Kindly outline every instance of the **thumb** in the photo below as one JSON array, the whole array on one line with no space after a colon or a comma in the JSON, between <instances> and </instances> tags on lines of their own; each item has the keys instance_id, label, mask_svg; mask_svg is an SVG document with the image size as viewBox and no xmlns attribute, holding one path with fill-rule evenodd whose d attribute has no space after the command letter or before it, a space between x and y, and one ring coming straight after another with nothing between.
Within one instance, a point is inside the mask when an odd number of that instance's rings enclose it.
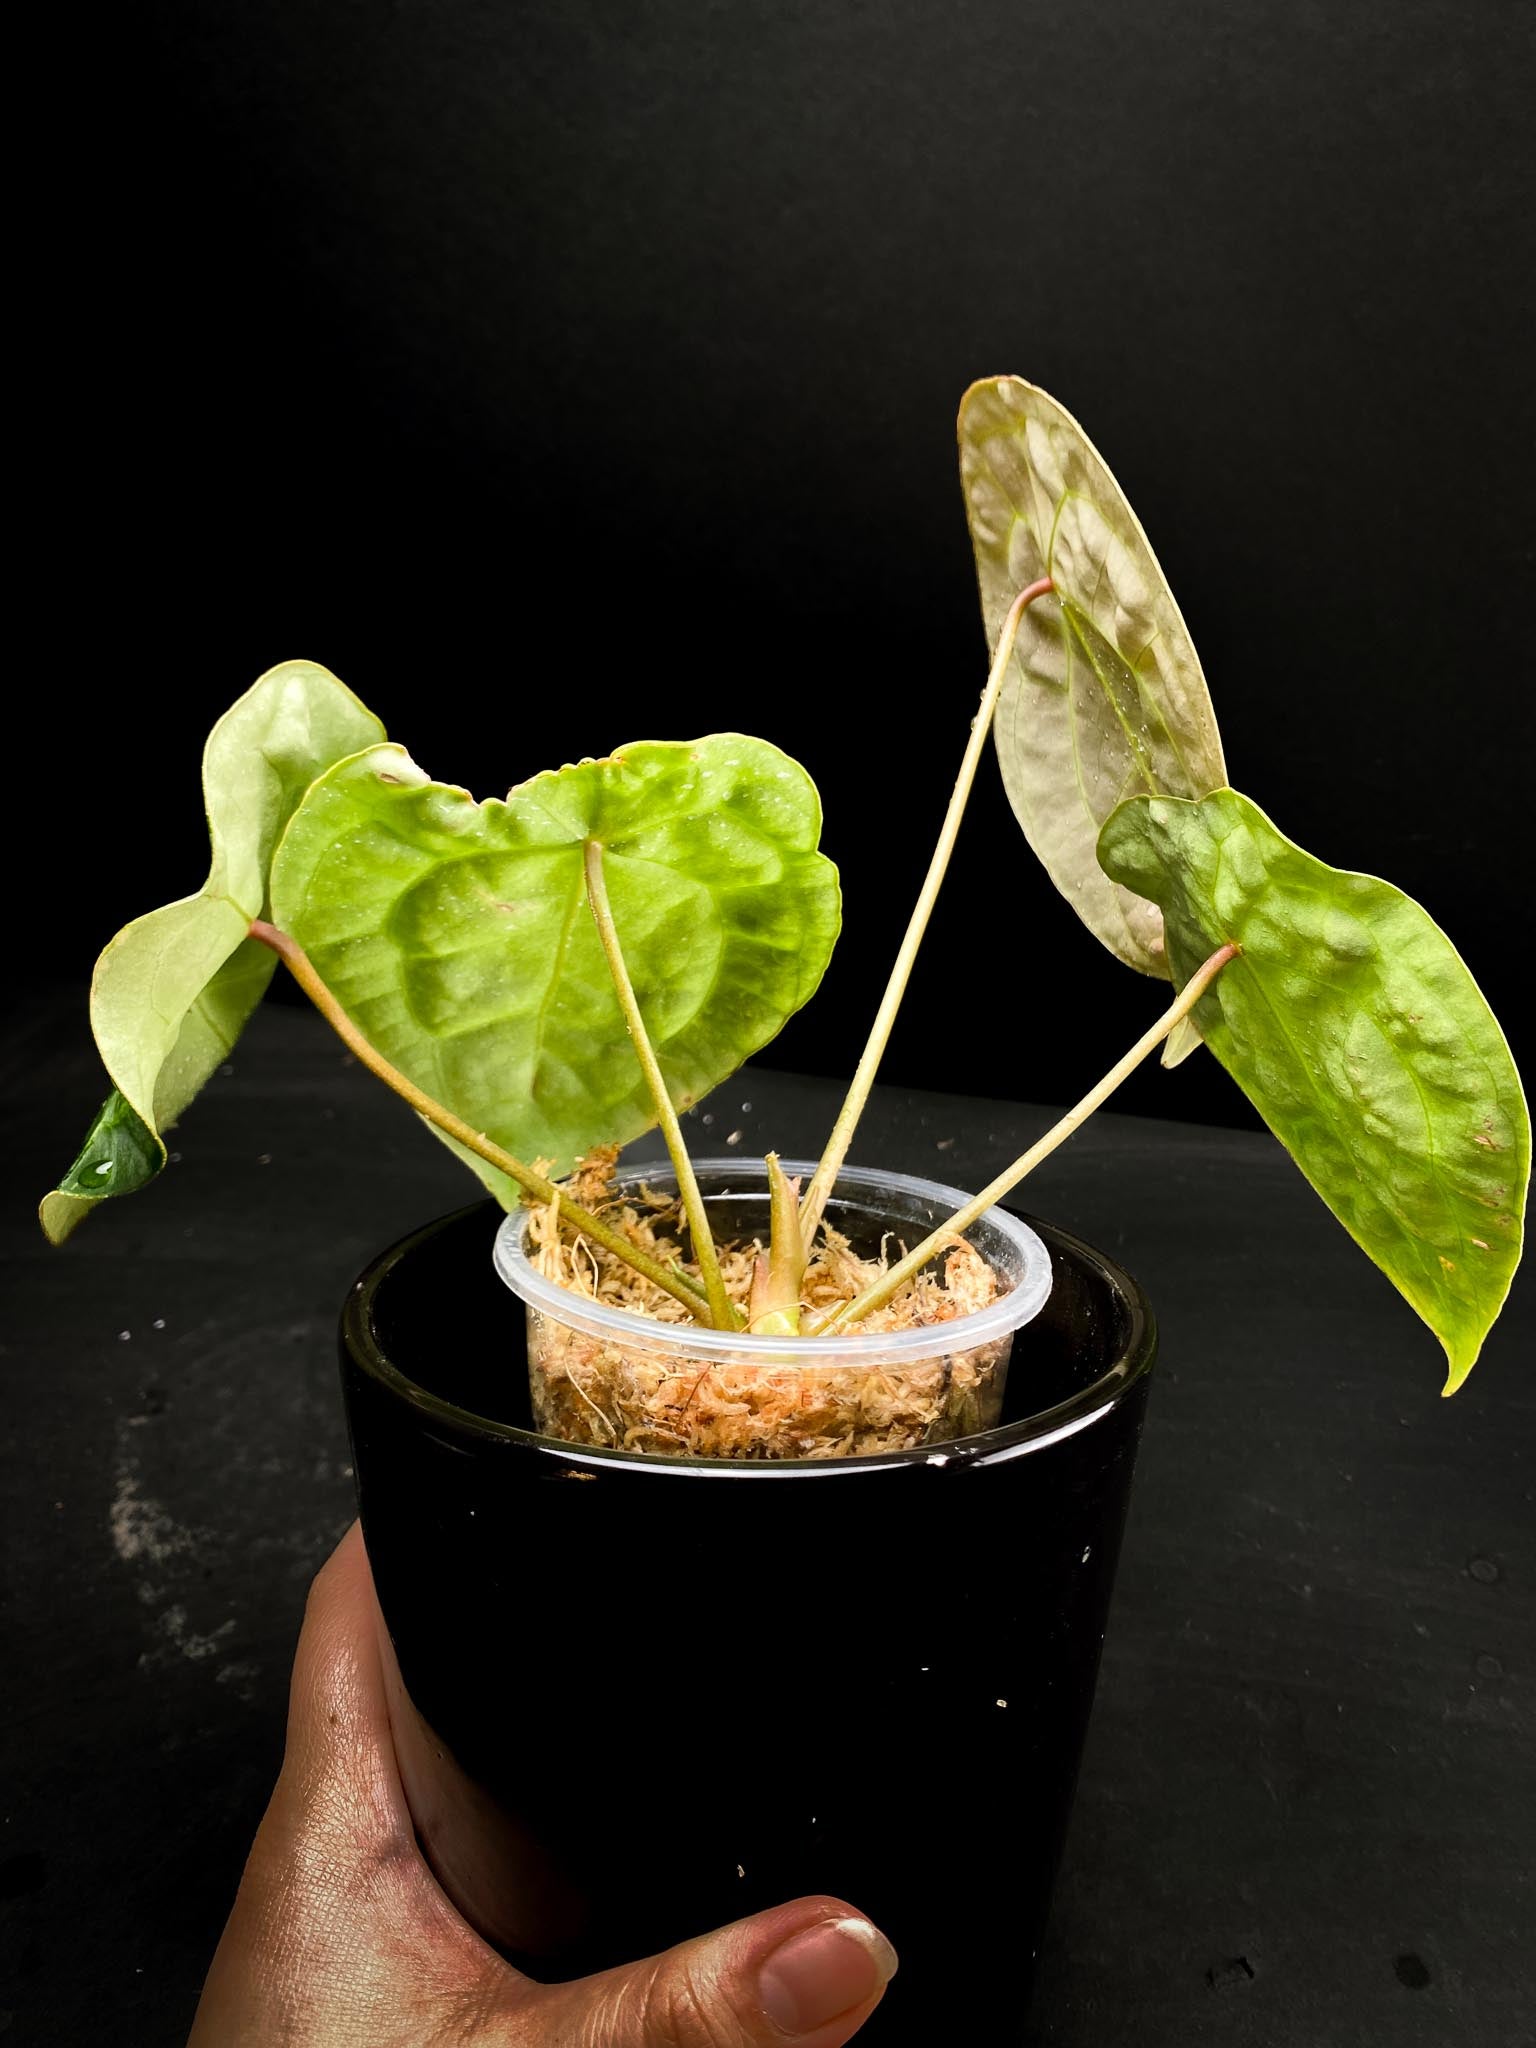
<instances>
[{"instance_id":1,"label":"thumb","mask_svg":"<svg viewBox=\"0 0 1536 2048\"><path fill-rule=\"evenodd\" d=\"M540 2028L534 2037L555 2044L601 2042L604 2048L792 2048L843 2048L877 2005L898 1964L895 1951L883 1935L854 1909L830 1897L799 1900L694 1940L646 1961L571 1984L548 1986L534 2001Z\"/></svg>"}]
</instances>

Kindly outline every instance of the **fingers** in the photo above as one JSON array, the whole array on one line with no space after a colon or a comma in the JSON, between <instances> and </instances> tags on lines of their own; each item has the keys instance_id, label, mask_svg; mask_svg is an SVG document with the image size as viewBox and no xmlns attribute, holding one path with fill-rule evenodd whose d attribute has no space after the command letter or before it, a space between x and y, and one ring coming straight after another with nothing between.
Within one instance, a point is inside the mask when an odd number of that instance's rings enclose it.
<instances>
[{"instance_id":1,"label":"fingers","mask_svg":"<svg viewBox=\"0 0 1536 2048\"><path fill-rule=\"evenodd\" d=\"M526 2040L562 2047L601 2043L603 2048L843 2048L878 2004L898 1964L894 1949L870 1922L836 1899L811 1897L757 1916L630 1967L537 1994L525 2012Z\"/></svg>"}]
</instances>

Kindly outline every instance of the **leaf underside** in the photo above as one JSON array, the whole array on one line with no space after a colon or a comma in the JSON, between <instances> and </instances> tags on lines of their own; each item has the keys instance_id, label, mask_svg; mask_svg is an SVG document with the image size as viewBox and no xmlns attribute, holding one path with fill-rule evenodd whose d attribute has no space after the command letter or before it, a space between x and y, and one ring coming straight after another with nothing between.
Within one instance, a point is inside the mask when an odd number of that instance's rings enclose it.
<instances>
[{"instance_id":1,"label":"leaf underside","mask_svg":"<svg viewBox=\"0 0 1536 2048\"><path fill-rule=\"evenodd\" d=\"M994 642L1018 591L1049 574L1057 590L1025 611L993 726L1004 782L1023 831L1062 894L1111 953L1146 974L1167 976L1161 915L1154 904L1105 876L1097 856L1098 831L1120 802L1142 792L1197 797L1226 783L1226 769L1206 683L1188 629L1135 514L1102 458L1074 419L1044 392L1018 378L1000 377L973 385L962 404L959 426L962 480L989 642Z\"/></svg>"},{"instance_id":2,"label":"leaf underside","mask_svg":"<svg viewBox=\"0 0 1536 2048\"><path fill-rule=\"evenodd\" d=\"M1113 877L1162 906L1173 975L1180 984L1224 941L1243 947L1197 1007L1204 1037L1331 1210L1440 1338L1448 1357L1447 1394L1464 1382L1500 1309L1519 1259L1530 1162L1530 1125L1521 1085L1505 1038L1480 990L1449 940L1419 905L1377 877L1333 869L1295 846L1246 798L1227 788L1196 802L1142 797L1122 805L1104 826L1099 853Z\"/></svg>"},{"instance_id":3,"label":"leaf underside","mask_svg":"<svg viewBox=\"0 0 1536 2048\"><path fill-rule=\"evenodd\" d=\"M285 833L273 870L274 920L294 937L367 1039L419 1086L524 1161L547 1160L561 1173L596 1142L624 1142L656 1121L586 900L581 856L587 840L601 842L613 916L643 1014L674 1103L686 1108L767 1042L818 986L841 923L837 870L818 850L820 803L805 771L767 742L727 733L690 743L638 743L610 757L541 774L491 802L430 780L400 747L378 747L333 769L312 788ZM460 1152L508 1207L517 1192L496 1170Z\"/></svg>"},{"instance_id":4,"label":"leaf underside","mask_svg":"<svg viewBox=\"0 0 1536 2048\"><path fill-rule=\"evenodd\" d=\"M146 914L118 932L97 961L91 996L92 1029L113 1087L68 1175L40 1204L39 1216L51 1241L60 1243L100 1200L141 1189L166 1163L163 1136L226 1058L272 976L275 956L246 937L250 923L266 909L266 876L277 839L304 790L322 768L383 738L383 727L333 675L311 663L290 662L268 672L216 723L203 753L203 785L211 848L210 875L199 893Z\"/></svg>"}]
</instances>

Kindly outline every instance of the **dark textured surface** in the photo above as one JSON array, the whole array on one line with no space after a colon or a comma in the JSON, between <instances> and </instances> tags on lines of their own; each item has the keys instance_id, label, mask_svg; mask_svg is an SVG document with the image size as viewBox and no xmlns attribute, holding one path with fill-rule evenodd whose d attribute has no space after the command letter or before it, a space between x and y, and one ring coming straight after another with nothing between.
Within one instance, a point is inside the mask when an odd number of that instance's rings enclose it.
<instances>
[{"instance_id":1,"label":"dark textured surface","mask_svg":"<svg viewBox=\"0 0 1536 2048\"><path fill-rule=\"evenodd\" d=\"M1535 1404L1529 1372L1529 1289L1518 1295L1466 1392L1441 1404L1438 1350L1266 1139L1192 1126L1102 1116L1037 1176L1027 1203L1122 1258L1154 1297L1164 1342L1083 1780L1030 2037L1054 2048L1334 2048L1518 2047L1536 2029L1529 1843L1536 1829ZM17 2041L75 2043L108 2030L125 2048L179 2041L278 1758L288 1663L306 1581L352 1512L332 1335L341 1294L363 1260L397 1234L474 1193L468 1178L299 1011L268 1012L178 1138L186 1158L149 1194L98 1215L62 1254L33 1237L27 1201L58 1171L94 1105L96 1081L75 1005L9 1031L4 1084L13 1179L5 1216L5 1801L0 1853L4 2020ZM865 1158L976 1184L1045 1124L1036 1109L892 1092L878 1100L859 1148ZM830 1085L757 1073L722 1091L708 1140L814 1150L835 1105Z\"/></svg>"}]
</instances>

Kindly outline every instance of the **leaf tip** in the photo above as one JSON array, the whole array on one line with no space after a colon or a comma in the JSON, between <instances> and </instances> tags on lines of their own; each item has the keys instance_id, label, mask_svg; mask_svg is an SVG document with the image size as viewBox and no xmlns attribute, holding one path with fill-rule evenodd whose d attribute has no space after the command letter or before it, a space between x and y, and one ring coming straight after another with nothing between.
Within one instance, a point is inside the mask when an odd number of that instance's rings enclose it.
<instances>
[{"instance_id":1,"label":"leaf tip","mask_svg":"<svg viewBox=\"0 0 1536 2048\"><path fill-rule=\"evenodd\" d=\"M957 431L963 436L968 412L980 393L996 380L989 378L975 379L967 386L962 394L957 411Z\"/></svg>"},{"instance_id":2,"label":"leaf tip","mask_svg":"<svg viewBox=\"0 0 1536 2048\"><path fill-rule=\"evenodd\" d=\"M1448 1351L1449 1367L1446 1380L1441 1390L1441 1399L1449 1399L1465 1384L1474 1363L1476 1354L1462 1362L1457 1360L1454 1354Z\"/></svg>"},{"instance_id":3,"label":"leaf tip","mask_svg":"<svg viewBox=\"0 0 1536 2048\"><path fill-rule=\"evenodd\" d=\"M962 394L957 415L957 432L963 440L965 434L968 414L972 406L985 394L995 393L999 387L1020 382L1018 378L1008 373L1000 373L973 380Z\"/></svg>"},{"instance_id":4,"label":"leaf tip","mask_svg":"<svg viewBox=\"0 0 1536 2048\"><path fill-rule=\"evenodd\" d=\"M48 1192L38 1204L38 1219L47 1240L54 1247L62 1246L93 1205L78 1197L73 1197L57 1189Z\"/></svg>"}]
</instances>

